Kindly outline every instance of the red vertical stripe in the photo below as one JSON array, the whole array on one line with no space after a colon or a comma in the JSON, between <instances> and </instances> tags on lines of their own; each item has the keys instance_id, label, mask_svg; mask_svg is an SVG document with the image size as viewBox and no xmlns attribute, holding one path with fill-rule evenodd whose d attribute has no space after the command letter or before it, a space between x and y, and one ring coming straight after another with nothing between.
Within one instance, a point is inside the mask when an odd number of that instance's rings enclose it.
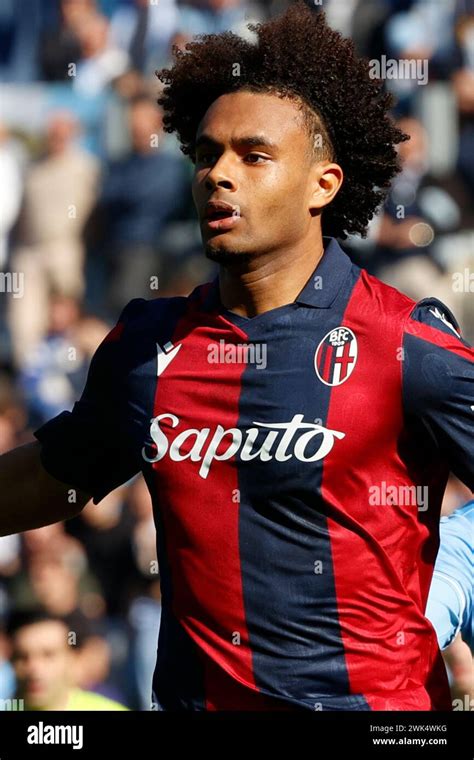
<instances>
[{"instance_id":1,"label":"red vertical stripe","mask_svg":"<svg viewBox=\"0 0 474 760\"><path fill-rule=\"evenodd\" d=\"M332 389L327 421L327 427L344 430L345 437L324 461L322 492L329 505L328 520L341 628L351 692L364 694L373 709L430 709L431 700L424 687L429 672L440 657L434 632L424 615L426 573L432 573L440 505L447 473L434 465L431 483L407 468L398 451L404 423L401 391L403 314L408 315L413 305L411 301L363 272L355 287L341 324L354 330L358 344L358 360L347 381ZM383 482L390 486L431 485L429 511L421 517L415 505L370 504L371 486L383 488ZM438 687L441 702L449 700L446 681L441 677ZM380 311L379 300L383 300L384 319L372 320L370 316Z\"/></svg>"},{"instance_id":2,"label":"red vertical stripe","mask_svg":"<svg viewBox=\"0 0 474 760\"><path fill-rule=\"evenodd\" d=\"M205 480L199 474L200 463L187 458L182 461L172 461L168 455L155 465L157 488L164 505L173 504L172 509L163 509L166 542L172 579L174 614L201 651L205 672L207 709L242 709L245 690L232 677L249 689L256 689L244 609L239 552L239 510L237 470L234 457L224 463L214 461ZM209 348L223 339L228 342L245 343L245 334L236 329L229 331L227 322L211 315L200 319L198 327L192 313L187 313L178 322L172 338L173 345L183 344L181 349L159 378L154 406L154 416L169 412L179 418L179 425L173 429L168 419L159 424L170 442L185 430L209 428L210 432L204 446L205 451L218 424L227 429L237 427L241 377L245 365L208 362ZM193 435L179 448L183 454L189 453L197 439ZM232 438L228 435L217 450L218 456L226 451Z\"/></svg>"}]
</instances>

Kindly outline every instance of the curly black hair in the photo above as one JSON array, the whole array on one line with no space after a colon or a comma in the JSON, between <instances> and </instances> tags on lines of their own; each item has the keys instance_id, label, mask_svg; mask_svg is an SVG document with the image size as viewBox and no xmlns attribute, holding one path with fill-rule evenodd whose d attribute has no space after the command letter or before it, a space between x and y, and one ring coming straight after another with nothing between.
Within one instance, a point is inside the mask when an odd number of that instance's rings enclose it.
<instances>
[{"instance_id":1,"label":"curly black hair","mask_svg":"<svg viewBox=\"0 0 474 760\"><path fill-rule=\"evenodd\" d=\"M356 55L353 42L328 26L324 12L316 12L302 0L296 0L282 15L264 23L248 24L248 29L256 35L254 43L231 32L199 35L182 50L173 45L173 66L155 72L164 85L158 104L163 107L163 128L168 134L176 131L182 152L195 162L195 139L198 126L210 105L221 95L243 89L255 92L268 92L293 99L299 103L310 138L309 147L319 145L312 153L315 159L337 161L344 171L344 181L337 195L323 211L323 234L345 239L350 233L366 236L368 223L385 197L391 181L400 169L396 144L410 138L397 128L388 111L393 105L393 95L383 91L383 83L371 76L369 60Z\"/></svg>"}]
</instances>

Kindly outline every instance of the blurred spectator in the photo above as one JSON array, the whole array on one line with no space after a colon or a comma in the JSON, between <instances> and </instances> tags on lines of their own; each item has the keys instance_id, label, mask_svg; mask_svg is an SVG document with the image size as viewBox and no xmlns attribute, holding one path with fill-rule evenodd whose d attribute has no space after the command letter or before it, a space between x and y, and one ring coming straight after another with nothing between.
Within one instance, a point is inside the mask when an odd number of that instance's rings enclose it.
<instances>
[{"instance_id":1,"label":"blurred spectator","mask_svg":"<svg viewBox=\"0 0 474 760\"><path fill-rule=\"evenodd\" d=\"M114 79L113 86L115 92L127 105L132 100L149 95L147 83L141 74L136 69L130 69ZM126 118L126 112L123 117Z\"/></svg>"},{"instance_id":2,"label":"blurred spectator","mask_svg":"<svg viewBox=\"0 0 474 760\"><path fill-rule=\"evenodd\" d=\"M67 534L64 523L55 523L40 528L27 531L21 534L23 545L23 553L24 559L27 564L40 555L46 556L48 551L55 552L60 552L73 565L80 570L84 567L84 551L80 544Z\"/></svg>"},{"instance_id":3,"label":"blurred spectator","mask_svg":"<svg viewBox=\"0 0 474 760\"><path fill-rule=\"evenodd\" d=\"M167 222L177 215L189 196L189 185L187 168L182 159L162 150L162 130L161 117L155 104L147 98L140 97L130 103L128 114L131 145L130 153L126 157L110 163L106 170L98 211L105 231L101 249L107 266L107 301L114 318L128 301L135 297L149 298L156 294L152 289L153 278L159 277L160 267L160 237Z\"/></svg>"},{"instance_id":4,"label":"blurred spectator","mask_svg":"<svg viewBox=\"0 0 474 760\"><path fill-rule=\"evenodd\" d=\"M51 614L65 618L71 618L83 629L87 629L88 618L81 606L86 595L83 590L80 597L80 584L87 570L85 552L81 545L65 533L63 524L48 526L22 534L22 570L9 582L9 590L15 601L15 609L24 611L39 605Z\"/></svg>"},{"instance_id":5,"label":"blurred spectator","mask_svg":"<svg viewBox=\"0 0 474 760\"><path fill-rule=\"evenodd\" d=\"M99 507L91 502L84 508L79 516L68 522L68 532L76 538L85 547L90 570L98 581L104 597L106 614L110 617L124 615L130 596L130 588L134 581L135 567L132 551L131 539L134 521L132 516L124 505L125 490L123 486L104 497ZM109 572L111 567L115 568L114 573Z\"/></svg>"},{"instance_id":6,"label":"blurred spectator","mask_svg":"<svg viewBox=\"0 0 474 760\"><path fill-rule=\"evenodd\" d=\"M76 648L76 684L113 696L120 696L120 692L107 681L111 670L123 667L124 655L115 651L114 639L109 643L110 629L104 616L106 609L105 602L99 582L90 571L83 545L65 532L64 523L48 526L22 534L23 546L23 568L8 584L11 597L15 600L15 611L26 611L39 606L50 615L57 617L65 622L70 633L70 645Z\"/></svg>"},{"instance_id":7,"label":"blurred spectator","mask_svg":"<svg viewBox=\"0 0 474 760\"><path fill-rule=\"evenodd\" d=\"M59 21L57 25L46 28L41 37L39 48L40 75L43 80L50 81L68 80L71 75L70 64L78 61L81 56L81 49L78 32L84 22L96 9L96 0L59 0Z\"/></svg>"},{"instance_id":8,"label":"blurred spectator","mask_svg":"<svg viewBox=\"0 0 474 760\"><path fill-rule=\"evenodd\" d=\"M22 298L10 297L9 316L16 364L21 367L47 329L49 291L53 287L58 292L77 297L81 296L84 286L84 250L81 236L84 225L95 198L98 169L96 159L73 144L79 127L71 114L65 112L52 115L47 127L45 155L27 172L22 209L20 213L17 246L13 252L11 264L13 271L22 273L24 278L24 293Z\"/></svg>"},{"instance_id":9,"label":"blurred spectator","mask_svg":"<svg viewBox=\"0 0 474 760\"><path fill-rule=\"evenodd\" d=\"M109 38L109 21L105 16L97 13L85 17L77 28L77 33L79 40L81 56L77 64L77 70L72 84L78 93L91 96L100 94L113 79L126 71L129 66L129 57L127 53L114 45Z\"/></svg>"},{"instance_id":10,"label":"blurred spectator","mask_svg":"<svg viewBox=\"0 0 474 760\"><path fill-rule=\"evenodd\" d=\"M123 684L134 704L137 699L141 709L150 709L151 679L154 667L161 608L160 603L161 598L156 556L156 536L150 498L142 477L136 479L131 488L121 487L104 498L99 506L89 503L78 517L68 521L67 531L76 537L86 549L90 569L98 581L105 600L106 607L108 638L114 648L114 660L117 667L126 667L121 648L125 636L131 636L131 651L128 658L132 676ZM131 629L124 628L124 620Z\"/></svg>"},{"instance_id":11,"label":"blurred spectator","mask_svg":"<svg viewBox=\"0 0 474 760\"><path fill-rule=\"evenodd\" d=\"M40 605L52 614L60 616L75 615L82 618L88 616L84 610L90 613L87 603L86 589L92 593L98 588L95 580L87 576L87 561L84 549L81 544L65 533L64 524L48 526L22 534L23 544L23 570L12 581L11 589L16 599L17 608L25 610L33 606ZM97 614L97 603L91 613Z\"/></svg>"},{"instance_id":12,"label":"blurred spectator","mask_svg":"<svg viewBox=\"0 0 474 760\"><path fill-rule=\"evenodd\" d=\"M127 708L120 704L95 693L85 691L77 687L75 652L69 641L70 632L65 622L59 618L40 611L15 616L10 623L9 632L11 637L12 659L17 683L16 698L23 699L25 710L126 710Z\"/></svg>"},{"instance_id":13,"label":"blurred spectator","mask_svg":"<svg viewBox=\"0 0 474 760\"><path fill-rule=\"evenodd\" d=\"M144 78L140 72L134 69L130 69L113 80L111 93L107 100L103 126L103 136L107 155L110 162L123 157L130 151L130 132L127 124L130 102L140 98L152 98L150 83Z\"/></svg>"},{"instance_id":14,"label":"blurred spectator","mask_svg":"<svg viewBox=\"0 0 474 760\"><path fill-rule=\"evenodd\" d=\"M26 442L26 436L25 432L26 424L26 416L25 411L22 405L20 395L10 379L6 374L0 374L0 455L13 447Z\"/></svg>"},{"instance_id":15,"label":"blurred spectator","mask_svg":"<svg viewBox=\"0 0 474 760\"><path fill-rule=\"evenodd\" d=\"M140 709L151 710L150 699L152 678L156 657L161 616L161 596L156 549L156 533L150 496L143 477L139 476L135 479L128 492L127 504L136 522L133 530L132 547L139 578L129 609L128 618L132 631L131 658L135 677Z\"/></svg>"},{"instance_id":16,"label":"blurred spectator","mask_svg":"<svg viewBox=\"0 0 474 760\"><path fill-rule=\"evenodd\" d=\"M414 0L409 7L393 15L386 28L388 53L398 59L429 60L430 78L446 77L454 51L454 36L453 31L456 8L456 0L445 0L441 3L437 0ZM395 81L395 90L400 94L407 89L416 89L417 85L414 80Z\"/></svg>"},{"instance_id":17,"label":"blurred spectator","mask_svg":"<svg viewBox=\"0 0 474 760\"><path fill-rule=\"evenodd\" d=\"M199 34L214 33L230 30L236 32L245 30L245 16L248 6L246 0L189 0L180 4L179 27L182 32L194 36Z\"/></svg>"},{"instance_id":18,"label":"blurred spectator","mask_svg":"<svg viewBox=\"0 0 474 760\"><path fill-rule=\"evenodd\" d=\"M14 152L11 148L8 131L4 125L0 123L0 175L2 179L0 186L0 271L6 267L9 236L11 230L19 212L22 193L22 179L19 165Z\"/></svg>"},{"instance_id":19,"label":"blurred spectator","mask_svg":"<svg viewBox=\"0 0 474 760\"><path fill-rule=\"evenodd\" d=\"M431 175L428 157L428 142L426 130L419 121L413 118L403 118L398 121L399 126L411 139L399 145L399 152L402 164L402 171L393 181L378 223L373 226L372 232L376 245L372 266L377 276L417 301L429 295L437 297L451 309L457 311L451 276L436 258L433 243L437 235L458 230L463 220L463 204L467 199L466 192L452 179L439 180Z\"/></svg>"},{"instance_id":20,"label":"blurred spectator","mask_svg":"<svg viewBox=\"0 0 474 760\"><path fill-rule=\"evenodd\" d=\"M112 16L110 34L111 39L119 48L128 52L132 68L150 75L157 67L157 60L163 56L163 50L167 47L172 36L178 28L178 11L175 0L162 0L158 3L153 4L146 0L134 0L126 5L119 5Z\"/></svg>"},{"instance_id":21,"label":"blurred spectator","mask_svg":"<svg viewBox=\"0 0 474 760\"><path fill-rule=\"evenodd\" d=\"M193 37L191 33L186 33L179 29L171 37L167 46L159 48L153 58L154 62L154 69L157 69L171 66L173 59L173 48L176 47L184 52L187 43L192 41ZM158 88L161 93L163 86L162 82L158 82Z\"/></svg>"},{"instance_id":22,"label":"blurred spectator","mask_svg":"<svg viewBox=\"0 0 474 760\"><path fill-rule=\"evenodd\" d=\"M470 192L474 197L474 11L469 15L461 16L456 29L460 63L460 67L453 72L452 82L458 103L460 124L459 157L458 162L459 170L470 188Z\"/></svg>"},{"instance_id":23,"label":"blurred spectator","mask_svg":"<svg viewBox=\"0 0 474 760\"><path fill-rule=\"evenodd\" d=\"M9 577L20 571L21 567L20 551L21 543L19 535L15 534L12 535L0 537L0 585L3 578ZM1 602L0 599L0 619L2 615Z\"/></svg>"},{"instance_id":24,"label":"blurred spectator","mask_svg":"<svg viewBox=\"0 0 474 760\"><path fill-rule=\"evenodd\" d=\"M156 580L157 573L156 533L150 496L144 478L140 476L134 480L127 493L127 505L134 520L134 526L132 536L132 549L135 563L142 577L152 582Z\"/></svg>"},{"instance_id":25,"label":"blurred spectator","mask_svg":"<svg viewBox=\"0 0 474 760\"><path fill-rule=\"evenodd\" d=\"M41 0L30 0L26 13L24 4L9 0L3 0L0 4L0 81L20 83L31 81L37 79L37 68L36 63L38 42L42 23L42 5Z\"/></svg>"},{"instance_id":26,"label":"blurred spectator","mask_svg":"<svg viewBox=\"0 0 474 760\"><path fill-rule=\"evenodd\" d=\"M15 690L15 677L13 667L9 661L10 653L10 644L5 632L0 627L0 701L11 699L13 698Z\"/></svg>"},{"instance_id":27,"label":"blurred spectator","mask_svg":"<svg viewBox=\"0 0 474 760\"><path fill-rule=\"evenodd\" d=\"M156 597L144 595L135 597L131 603L128 618L132 630L131 651L132 672L135 679L135 686L138 696L139 710L151 710L150 697L152 690L152 679L155 666L161 617L161 595L158 581L155 587Z\"/></svg>"},{"instance_id":28,"label":"blurred spectator","mask_svg":"<svg viewBox=\"0 0 474 760\"><path fill-rule=\"evenodd\" d=\"M70 410L84 387L88 369L93 353L108 331L108 326L99 320L92 318L82 318L78 301L66 295L52 294L49 306L49 327L46 335L32 351L19 375L19 381L25 397L31 427L36 427L66 409Z\"/></svg>"}]
</instances>

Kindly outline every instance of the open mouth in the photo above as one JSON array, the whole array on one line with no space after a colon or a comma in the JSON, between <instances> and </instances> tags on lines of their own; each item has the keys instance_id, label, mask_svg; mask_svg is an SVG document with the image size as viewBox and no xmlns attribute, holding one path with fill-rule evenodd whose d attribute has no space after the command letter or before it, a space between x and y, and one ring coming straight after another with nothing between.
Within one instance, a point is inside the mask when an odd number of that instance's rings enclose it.
<instances>
[{"instance_id":1,"label":"open mouth","mask_svg":"<svg viewBox=\"0 0 474 760\"><path fill-rule=\"evenodd\" d=\"M232 206L231 204L217 203L213 204L211 203L207 206L204 222L208 228L221 231L228 230L234 227L240 219L240 210L239 206Z\"/></svg>"},{"instance_id":2,"label":"open mouth","mask_svg":"<svg viewBox=\"0 0 474 760\"><path fill-rule=\"evenodd\" d=\"M232 211L221 211L215 210L217 211L211 211L206 214L206 221L213 221L230 217L237 215Z\"/></svg>"}]
</instances>

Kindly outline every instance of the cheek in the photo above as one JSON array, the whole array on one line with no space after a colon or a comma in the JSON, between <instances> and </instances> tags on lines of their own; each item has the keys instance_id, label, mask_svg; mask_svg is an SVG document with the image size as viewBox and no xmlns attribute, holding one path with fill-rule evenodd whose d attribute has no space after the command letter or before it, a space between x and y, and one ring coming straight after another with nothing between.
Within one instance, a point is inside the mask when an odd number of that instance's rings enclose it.
<instances>
[{"instance_id":1,"label":"cheek","mask_svg":"<svg viewBox=\"0 0 474 760\"><path fill-rule=\"evenodd\" d=\"M275 168L275 170L269 172L257 179L255 183L255 196L259 198L259 205L268 213L289 216L293 216L295 211L302 210L306 189L306 183L305 178L290 172ZM278 218L271 220L278 224Z\"/></svg>"},{"instance_id":2,"label":"cheek","mask_svg":"<svg viewBox=\"0 0 474 760\"><path fill-rule=\"evenodd\" d=\"M23 680L25 676L27 669L24 662L18 662L18 661L14 663L14 668L16 675L17 679Z\"/></svg>"},{"instance_id":3,"label":"cheek","mask_svg":"<svg viewBox=\"0 0 474 760\"><path fill-rule=\"evenodd\" d=\"M65 663L62 661L57 661L50 664L48 671L45 675L46 680L49 684L53 684L59 682L63 682L67 675L68 670L65 666Z\"/></svg>"},{"instance_id":4,"label":"cheek","mask_svg":"<svg viewBox=\"0 0 474 760\"><path fill-rule=\"evenodd\" d=\"M268 197L263 208L261 208L260 219L264 221L267 228L273 230L282 231L295 228L303 224L304 220L304 206L303 199L295 192L287 191L283 192L279 189Z\"/></svg>"},{"instance_id":5,"label":"cheek","mask_svg":"<svg viewBox=\"0 0 474 760\"><path fill-rule=\"evenodd\" d=\"M202 171L198 173L194 173L191 179L191 190L192 196L195 201L207 192L204 185L206 173Z\"/></svg>"},{"instance_id":6,"label":"cheek","mask_svg":"<svg viewBox=\"0 0 474 760\"><path fill-rule=\"evenodd\" d=\"M197 190L198 186L195 180L193 180L191 184L191 191L194 202L196 202L197 196Z\"/></svg>"}]
</instances>

